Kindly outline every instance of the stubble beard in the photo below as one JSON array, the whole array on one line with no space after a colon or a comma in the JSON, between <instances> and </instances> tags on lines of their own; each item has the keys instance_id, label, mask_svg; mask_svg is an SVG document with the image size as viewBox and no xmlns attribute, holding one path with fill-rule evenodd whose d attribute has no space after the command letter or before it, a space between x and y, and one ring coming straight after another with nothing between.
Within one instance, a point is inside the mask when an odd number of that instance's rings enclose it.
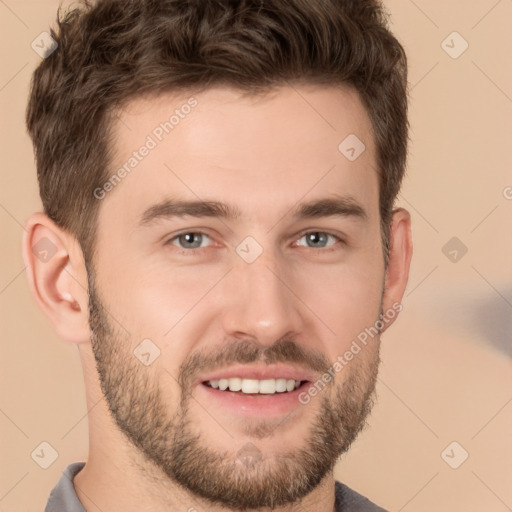
<instances>
[{"instance_id":1,"label":"stubble beard","mask_svg":"<svg viewBox=\"0 0 512 512\"><path fill-rule=\"evenodd\" d=\"M192 362L187 359L180 368L181 397L175 413L171 416L157 379L131 352L130 340L109 321L107 312L95 291L92 273L89 271L89 321L92 333L92 346L102 390L115 423L148 463L159 468L168 479L207 501L236 510L247 510L267 507L274 508L297 502L309 494L333 468L339 456L347 451L359 432L363 429L374 402L376 381L380 359L378 341L373 347L367 347L342 370L349 375L342 382L322 391L318 397L318 412L308 431L301 448L268 455L258 449L258 439L274 433L263 423L248 427L254 435L255 443L249 443L243 448L248 454L234 453L213 448L193 426L189 413L192 396L191 379L183 376L191 376L201 363L197 356ZM247 344L237 344L236 358L240 363L261 358L263 350ZM276 344L272 353L279 354L279 361L286 361L288 353L295 361L301 353L296 344L288 341Z\"/></svg>"}]
</instances>

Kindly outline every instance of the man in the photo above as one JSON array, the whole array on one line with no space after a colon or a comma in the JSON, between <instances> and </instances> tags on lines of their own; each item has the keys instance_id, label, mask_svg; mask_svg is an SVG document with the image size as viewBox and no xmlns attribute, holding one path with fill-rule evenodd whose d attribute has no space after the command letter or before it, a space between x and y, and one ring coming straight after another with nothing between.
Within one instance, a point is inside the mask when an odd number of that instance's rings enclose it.
<instances>
[{"instance_id":1,"label":"man","mask_svg":"<svg viewBox=\"0 0 512 512\"><path fill-rule=\"evenodd\" d=\"M393 207L405 169L407 142L406 59L402 48L386 27L386 20L378 0L272 0L252 1L100 0L58 17L56 48L35 70L27 114L28 129L34 142L43 211L27 219L24 252L31 292L61 338L78 346L84 372L90 436L88 460L69 465L50 496L46 511L235 510L373 511L382 509L333 478L333 466L362 429L372 404L379 361L380 335L396 318L407 281L412 250L409 213Z\"/></svg>"}]
</instances>

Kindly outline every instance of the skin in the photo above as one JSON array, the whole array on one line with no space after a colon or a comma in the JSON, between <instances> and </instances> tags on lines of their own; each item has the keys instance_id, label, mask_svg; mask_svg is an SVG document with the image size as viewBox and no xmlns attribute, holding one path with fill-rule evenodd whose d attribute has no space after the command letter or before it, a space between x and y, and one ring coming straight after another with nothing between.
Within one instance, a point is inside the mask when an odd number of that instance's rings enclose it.
<instances>
[{"instance_id":1,"label":"skin","mask_svg":"<svg viewBox=\"0 0 512 512\"><path fill-rule=\"evenodd\" d=\"M180 486L124 434L112 416L100 382L93 348L108 347L108 338L119 349L118 357L110 359L112 378L131 375L120 389L138 403L161 401L158 417L171 421L185 414L203 446L225 456L224 461L237 464L237 454L248 445L254 445L266 464L256 469L238 465L239 475L263 476L285 456L308 447L311 427L326 413L321 405L340 403L340 394L356 379L359 385L345 394L360 403L373 391L380 336L374 337L322 392L287 415L249 417L206 399L202 385L184 384L182 371L193 355L216 357L224 347L229 351L240 339L263 354L286 338L309 355L330 365L348 350L353 340L402 298L407 282L412 250L409 212L398 208L393 214L389 263L385 268L381 242L375 146L371 123L357 93L350 88L284 87L264 97L242 97L239 92L221 87L193 95L199 104L101 201L94 261L94 291L108 331L92 330L89 315L89 279L80 246L72 235L63 231L41 212L27 219L23 250L29 284L35 299L62 339L77 345L82 361L89 414L89 459L73 483L86 510L227 510L221 503L214 503ZM115 149L111 172L121 167L152 131L192 95L171 95L133 100L120 113L114 125ZM242 214L236 219L204 218L161 218L143 227L138 221L147 208L171 196L178 199L223 201L237 207ZM299 202L335 196L350 196L366 213L365 219L354 216L294 219L290 212ZM334 477L330 469L316 486L298 502L280 506L274 510L334 510ZM150 339L160 349L160 356L148 367L131 355L142 339ZM353 163L338 151L338 145L350 133L365 143L366 149ZM235 249L249 235L264 249L261 255L249 265ZM56 254L45 264L32 254L31 247L45 236L58 248ZM182 247L177 234L205 233L200 250ZM345 243L329 236L324 246L308 246L306 232L338 235ZM309 366L306 358L299 364L317 378L323 373ZM187 390L191 393L185 413L181 406ZM119 411L130 417L129 400ZM192 368L192 375L197 378L202 368ZM143 423L132 422L135 429L143 427Z\"/></svg>"}]
</instances>

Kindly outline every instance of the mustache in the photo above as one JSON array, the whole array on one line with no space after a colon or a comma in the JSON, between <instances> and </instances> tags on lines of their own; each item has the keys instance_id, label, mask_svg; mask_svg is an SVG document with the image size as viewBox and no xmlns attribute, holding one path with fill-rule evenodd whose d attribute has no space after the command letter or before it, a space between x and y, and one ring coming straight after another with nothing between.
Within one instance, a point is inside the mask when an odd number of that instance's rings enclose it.
<instances>
[{"instance_id":1,"label":"mustache","mask_svg":"<svg viewBox=\"0 0 512 512\"><path fill-rule=\"evenodd\" d=\"M253 341L239 340L216 348L200 351L190 356L180 366L178 381L183 391L190 389L198 373L208 371L213 371L219 368L235 364L244 364L259 362L266 364L285 363L295 363L313 371L323 374L329 369L330 364L326 356L320 352L304 348L291 340L280 340L268 347L263 347Z\"/></svg>"}]
</instances>

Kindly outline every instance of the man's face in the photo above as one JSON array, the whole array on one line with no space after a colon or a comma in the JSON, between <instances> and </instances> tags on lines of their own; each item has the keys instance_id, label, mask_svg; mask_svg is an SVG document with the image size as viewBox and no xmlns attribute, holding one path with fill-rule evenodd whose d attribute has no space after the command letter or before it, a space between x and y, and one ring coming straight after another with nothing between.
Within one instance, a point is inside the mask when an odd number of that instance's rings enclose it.
<instances>
[{"instance_id":1,"label":"man's face","mask_svg":"<svg viewBox=\"0 0 512 512\"><path fill-rule=\"evenodd\" d=\"M90 278L92 342L102 386L116 423L145 458L168 476L202 497L236 508L276 506L301 499L319 483L359 432L370 409L378 365L379 335L374 336L340 371L332 369L362 331L375 325L383 308L384 261L381 244L376 156L370 121L356 93L349 89L283 88L269 96L244 98L230 89L214 89L192 96L168 96L129 103L116 124L116 149L110 175L126 164L130 172L101 199L94 271ZM165 201L223 202L239 213L233 217L212 215L213 208L185 216ZM354 137L348 148L338 146L351 133L364 143L366 149L353 160ZM301 211L302 203L339 199L337 214L323 204ZM179 120L167 134L161 126L177 108ZM317 393L307 392L316 382Z\"/></svg>"}]
</instances>

